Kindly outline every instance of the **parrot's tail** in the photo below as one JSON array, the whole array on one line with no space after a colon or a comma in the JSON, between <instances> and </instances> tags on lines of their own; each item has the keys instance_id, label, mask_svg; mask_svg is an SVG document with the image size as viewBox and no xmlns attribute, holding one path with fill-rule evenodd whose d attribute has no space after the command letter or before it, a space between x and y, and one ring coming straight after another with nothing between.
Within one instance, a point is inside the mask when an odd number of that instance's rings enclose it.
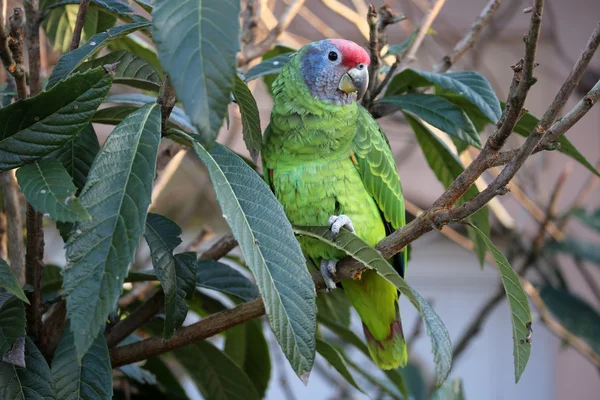
<instances>
[{"instance_id":1,"label":"parrot's tail","mask_svg":"<svg viewBox=\"0 0 600 400\"><path fill-rule=\"evenodd\" d=\"M388 370L406 366L408 359L407 348L398 309L396 320L390 324L390 334L384 340L378 340L372 335L367 326L363 323L363 328L370 354L373 360L380 368Z\"/></svg>"}]
</instances>

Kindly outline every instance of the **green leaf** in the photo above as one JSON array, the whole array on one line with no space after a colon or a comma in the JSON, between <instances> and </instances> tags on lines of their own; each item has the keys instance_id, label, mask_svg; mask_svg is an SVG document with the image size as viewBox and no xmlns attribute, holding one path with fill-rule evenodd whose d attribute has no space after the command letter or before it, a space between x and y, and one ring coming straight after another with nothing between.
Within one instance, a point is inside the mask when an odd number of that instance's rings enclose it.
<instances>
[{"instance_id":1,"label":"green leaf","mask_svg":"<svg viewBox=\"0 0 600 400\"><path fill-rule=\"evenodd\" d=\"M127 22L130 22L137 18L144 18L135 14L134 10L127 4L119 0L91 0L88 10L96 7L105 11L109 14L119 18ZM77 5L76 9L77 11L80 0L60 0L48 8L56 8L73 4Z\"/></svg>"},{"instance_id":2,"label":"green leaf","mask_svg":"<svg viewBox=\"0 0 600 400\"><path fill-rule=\"evenodd\" d=\"M318 309L318 316L319 320L327 320L332 321L346 327L350 326L351 317L350 310L351 306L345 294L341 291L334 291L330 293L318 295L316 301Z\"/></svg>"},{"instance_id":3,"label":"green leaf","mask_svg":"<svg viewBox=\"0 0 600 400\"><path fill-rule=\"evenodd\" d=\"M116 305L129 264L133 261L135 252L142 234L150 201L158 147L160 139L160 107L155 104L150 104L131 114L118 125L107 139L95 160L79 200L92 217L92 221L77 222L66 246L67 265L64 270L64 287L67 298L67 314L71 321L71 328L75 335L75 343L80 360L105 324L106 318Z\"/></svg>"},{"instance_id":4,"label":"green leaf","mask_svg":"<svg viewBox=\"0 0 600 400\"><path fill-rule=\"evenodd\" d=\"M24 302L30 304L21 286L6 261L0 258L0 287L5 289ZM0 355L3 354L0 350Z\"/></svg>"},{"instance_id":5,"label":"green leaf","mask_svg":"<svg viewBox=\"0 0 600 400\"><path fill-rule=\"evenodd\" d=\"M269 349L267 342L263 334L262 328L260 320L251 320L242 325L239 325L226 331L226 338L224 350L238 366L242 368L252 382L261 399L263 398L267 389L271 375L271 363Z\"/></svg>"},{"instance_id":6,"label":"green leaf","mask_svg":"<svg viewBox=\"0 0 600 400\"><path fill-rule=\"evenodd\" d=\"M81 130L74 139L68 142L55 152L46 157L51 158L56 158L63 166L72 178L74 183L77 188L77 194L82 190L85 184L89 170L100 148L97 136L95 132L92 124L89 124Z\"/></svg>"},{"instance_id":7,"label":"green leaf","mask_svg":"<svg viewBox=\"0 0 600 400\"><path fill-rule=\"evenodd\" d=\"M76 400L81 399L108 400L112 399L112 371L107 344L104 339L104 333L100 332L85 356L79 362L75 345L74 336L68 325L64 330L61 339L53 357L51 370L55 386L57 400Z\"/></svg>"},{"instance_id":8,"label":"green leaf","mask_svg":"<svg viewBox=\"0 0 600 400\"><path fill-rule=\"evenodd\" d=\"M0 299L0 360L2 355L9 351L14 342L17 338L26 335L26 320L23 302L16 297L4 293Z\"/></svg>"},{"instance_id":9,"label":"green leaf","mask_svg":"<svg viewBox=\"0 0 600 400\"><path fill-rule=\"evenodd\" d=\"M139 6L143 8L146 12L151 13L152 13L153 7L152 5L151 5L149 0L134 0Z\"/></svg>"},{"instance_id":10,"label":"green leaf","mask_svg":"<svg viewBox=\"0 0 600 400\"><path fill-rule=\"evenodd\" d=\"M260 124L260 118L258 108L255 100L250 90L244 81L237 75L234 77L233 95L240 110L242 121L242 128L243 138L247 148L255 164L256 163L262 146L262 132Z\"/></svg>"},{"instance_id":11,"label":"green leaf","mask_svg":"<svg viewBox=\"0 0 600 400\"><path fill-rule=\"evenodd\" d=\"M415 133L418 142L424 154L426 160L438 179L442 184L447 189L459 175L464 171L464 167L456 155L434 134L425 126L421 122L409 115L405 114L405 116ZM488 209L485 207L466 219L484 232L484 234L489 235L490 230ZM469 226L467 229L470 238L474 245L474 249L481 266L483 267L487 250L485 243ZM479 192L476 186L472 185L457 203L457 206L475 197Z\"/></svg>"},{"instance_id":12,"label":"green leaf","mask_svg":"<svg viewBox=\"0 0 600 400\"><path fill-rule=\"evenodd\" d=\"M404 41L398 44L394 44L389 46L386 55L399 55L405 52L410 46L415 39L417 34L417 30L415 30L412 34L407 37Z\"/></svg>"},{"instance_id":13,"label":"green leaf","mask_svg":"<svg viewBox=\"0 0 600 400\"><path fill-rule=\"evenodd\" d=\"M156 385L157 383L156 376L150 372L142 368L135 364L130 364L119 367L118 369L131 380L144 385Z\"/></svg>"},{"instance_id":14,"label":"green leaf","mask_svg":"<svg viewBox=\"0 0 600 400\"><path fill-rule=\"evenodd\" d=\"M75 195L77 189L73 183L68 173L58 160L50 158L26 165L18 169L16 175L20 187L27 200L35 210L41 213L47 214L56 221L73 222L92 219Z\"/></svg>"},{"instance_id":15,"label":"green leaf","mask_svg":"<svg viewBox=\"0 0 600 400\"><path fill-rule=\"evenodd\" d=\"M183 104L185 110L198 130L203 140L203 145L210 145L215 139L226 114L236 69L236 55L239 49L240 26L239 22L240 2L232 0L180 0L175 8L170 0L154 0L153 18L154 38L157 45L159 57L165 70L169 74L178 98Z\"/></svg>"},{"instance_id":16,"label":"green leaf","mask_svg":"<svg viewBox=\"0 0 600 400\"><path fill-rule=\"evenodd\" d=\"M417 362L409 361L408 365L400 370L406 385L408 393L406 397L412 400L426 400L430 390L426 381L423 371L423 367Z\"/></svg>"},{"instance_id":17,"label":"green leaf","mask_svg":"<svg viewBox=\"0 0 600 400\"><path fill-rule=\"evenodd\" d=\"M260 398L251 381L241 368L224 353L205 340L198 343L176 351L174 352L176 357L182 364L196 384L204 398L208 399L223 400L258 400Z\"/></svg>"},{"instance_id":18,"label":"green leaf","mask_svg":"<svg viewBox=\"0 0 600 400\"><path fill-rule=\"evenodd\" d=\"M444 98L448 100L452 103L456 105L465 112L475 127L477 132L482 132L486 126L491 123L489 119L473 104L463 96L440 88L436 88L435 94Z\"/></svg>"},{"instance_id":19,"label":"green leaf","mask_svg":"<svg viewBox=\"0 0 600 400\"><path fill-rule=\"evenodd\" d=\"M594 174L600 177L600 173L596 169L577 149L567 138L565 135L561 135L557 141L561 145L557 150L574 159ZM513 131L524 137L528 137L535 128L539 120L532 113L526 112L516 125ZM501 107L505 107L504 102Z\"/></svg>"},{"instance_id":20,"label":"green leaf","mask_svg":"<svg viewBox=\"0 0 600 400\"><path fill-rule=\"evenodd\" d=\"M53 88L28 99L16 102L0 110L0 129L3 133L0 143L0 172L33 162L57 150L73 139L80 130L87 126L94 112L104 99L111 86L112 78L102 67L82 74L76 74Z\"/></svg>"},{"instance_id":21,"label":"green leaf","mask_svg":"<svg viewBox=\"0 0 600 400\"><path fill-rule=\"evenodd\" d=\"M0 399L29 400L55 400L55 394L51 371L46 361L31 339L25 338L25 360L26 368L22 368L4 362L0 362Z\"/></svg>"},{"instance_id":22,"label":"green leaf","mask_svg":"<svg viewBox=\"0 0 600 400\"><path fill-rule=\"evenodd\" d=\"M91 37L89 41L81 46L77 49L65 54L59 59L48 80L47 88L51 88L65 78L87 59L99 52L108 42L124 36L139 29L149 26L149 22L138 22L114 27Z\"/></svg>"},{"instance_id":23,"label":"green leaf","mask_svg":"<svg viewBox=\"0 0 600 400\"><path fill-rule=\"evenodd\" d=\"M553 252L558 252L570 255L576 258L582 259L600 265L600 247L595 243L577 239L565 239L564 241L552 243L544 247L544 251Z\"/></svg>"},{"instance_id":24,"label":"green leaf","mask_svg":"<svg viewBox=\"0 0 600 400\"><path fill-rule=\"evenodd\" d=\"M573 215L575 215L582 222L591 228L600 231L600 208L597 208L593 213L589 214L586 213L585 209L577 208L572 210Z\"/></svg>"},{"instance_id":25,"label":"green leaf","mask_svg":"<svg viewBox=\"0 0 600 400\"><path fill-rule=\"evenodd\" d=\"M144 369L155 375L158 381L157 386L150 387L152 395L156 394L157 389L165 395L164 399L173 400L188 400L186 393L178 379L173 373L173 372L160 357L154 357L147 360L144 365Z\"/></svg>"},{"instance_id":26,"label":"green leaf","mask_svg":"<svg viewBox=\"0 0 600 400\"><path fill-rule=\"evenodd\" d=\"M421 94L416 93L410 94L411 93L399 96L391 96L383 98L378 102L392 105L401 109L412 113L451 136L461 140L477 148L481 148L481 142L477 132L473 124L465 113L458 107L446 99L435 95Z\"/></svg>"},{"instance_id":27,"label":"green leaf","mask_svg":"<svg viewBox=\"0 0 600 400\"><path fill-rule=\"evenodd\" d=\"M455 378L445 382L438 390L434 392L430 398L430 400L465 400L464 389L463 390L462 380L459 378Z\"/></svg>"},{"instance_id":28,"label":"green leaf","mask_svg":"<svg viewBox=\"0 0 600 400\"><path fill-rule=\"evenodd\" d=\"M48 264L43 267L42 273L42 293L44 296L52 294L57 292L62 289L62 284L63 280L62 276L63 268L56 265Z\"/></svg>"},{"instance_id":29,"label":"green leaf","mask_svg":"<svg viewBox=\"0 0 600 400\"><path fill-rule=\"evenodd\" d=\"M436 385L441 385L450 372L452 360L452 349L449 335L446 328L440 318L426 301L413 289L407 283L381 255L378 251L368 245L358 237L347 231L342 231L335 240L331 240L331 232L328 227L293 227L297 235L311 237L344 252L348 256L352 257L377 273L393 285L410 300L422 317L427 333L430 338L436 366Z\"/></svg>"},{"instance_id":30,"label":"green leaf","mask_svg":"<svg viewBox=\"0 0 600 400\"><path fill-rule=\"evenodd\" d=\"M316 316L315 293L314 284L305 266L305 260L298 242L293 235L292 229L282 207L261 177L247 164L235 154L222 145L215 144L209 154L199 143L193 142L194 150L207 167L224 216L240 246L244 258L257 281L257 285L265 303L266 313L271 327L292 367L301 379L306 380L314 362L315 350ZM290 285L290 278L295 284Z\"/></svg>"},{"instance_id":31,"label":"green leaf","mask_svg":"<svg viewBox=\"0 0 600 400\"><path fill-rule=\"evenodd\" d=\"M108 44L108 48L113 51L126 50L146 61L155 69L155 70L161 79L165 75L157 55L156 50L152 45L134 34L131 34L112 40Z\"/></svg>"},{"instance_id":32,"label":"green leaf","mask_svg":"<svg viewBox=\"0 0 600 400\"><path fill-rule=\"evenodd\" d=\"M319 354L349 383L355 388L361 392L364 393L364 392L359 386L354 379L347 367L343 357L341 356L339 351L334 347L320 339L317 339L316 349Z\"/></svg>"},{"instance_id":33,"label":"green leaf","mask_svg":"<svg viewBox=\"0 0 600 400\"><path fill-rule=\"evenodd\" d=\"M263 61L257 65L249 69L244 75L246 82L249 82L262 76L277 75L283 68L291 59L296 53L294 49L288 49L291 51L285 53L270 57L270 59L267 55L263 56Z\"/></svg>"},{"instance_id":34,"label":"green leaf","mask_svg":"<svg viewBox=\"0 0 600 400\"><path fill-rule=\"evenodd\" d=\"M113 64L118 62L119 63L114 74L113 80L113 84L122 84L145 90L158 92L160 88L161 80L155 69L145 60L125 50L119 50L98 58L83 63L74 71L83 71L100 66Z\"/></svg>"},{"instance_id":35,"label":"green leaf","mask_svg":"<svg viewBox=\"0 0 600 400\"><path fill-rule=\"evenodd\" d=\"M257 286L246 277L230 266L220 262L211 260L200 260L198 263L198 268L196 282L196 286L219 291L233 295L247 301L254 299L260 295Z\"/></svg>"},{"instance_id":36,"label":"green leaf","mask_svg":"<svg viewBox=\"0 0 600 400\"><path fill-rule=\"evenodd\" d=\"M475 227L475 230L486 243L496 262L507 297L511 314L511 318L513 334L514 360L515 370L515 382L518 382L526 366L530 356L531 344L527 339L529 335L529 329L532 323L532 319L528 302L527 297L520 282L518 275L515 273L507 259L482 231Z\"/></svg>"},{"instance_id":37,"label":"green leaf","mask_svg":"<svg viewBox=\"0 0 600 400\"><path fill-rule=\"evenodd\" d=\"M550 312L559 323L570 332L584 341L600 356L600 338L597 333L600 332L600 314L588 303L576 295L564 290L552 288L551 286L545 286L540 290L540 295L544 303Z\"/></svg>"}]
</instances>

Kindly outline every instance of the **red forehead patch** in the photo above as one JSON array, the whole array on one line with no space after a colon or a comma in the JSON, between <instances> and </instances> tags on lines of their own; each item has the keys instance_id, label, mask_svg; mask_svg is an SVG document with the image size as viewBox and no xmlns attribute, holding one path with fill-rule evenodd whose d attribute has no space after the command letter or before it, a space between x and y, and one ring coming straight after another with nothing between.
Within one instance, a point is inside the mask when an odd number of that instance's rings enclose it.
<instances>
[{"instance_id":1,"label":"red forehead patch","mask_svg":"<svg viewBox=\"0 0 600 400\"><path fill-rule=\"evenodd\" d=\"M368 65L370 64L370 58L366 50L354 42L348 40L338 39L333 39L329 42L336 46L341 53L342 57L342 64L347 67L352 68L361 63Z\"/></svg>"}]
</instances>

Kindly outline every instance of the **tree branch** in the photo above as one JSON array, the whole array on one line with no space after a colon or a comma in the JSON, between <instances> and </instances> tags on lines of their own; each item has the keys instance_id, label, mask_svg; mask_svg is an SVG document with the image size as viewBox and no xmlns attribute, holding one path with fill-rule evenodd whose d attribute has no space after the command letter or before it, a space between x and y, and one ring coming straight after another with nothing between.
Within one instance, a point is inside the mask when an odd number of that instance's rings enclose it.
<instances>
[{"instance_id":1,"label":"tree branch","mask_svg":"<svg viewBox=\"0 0 600 400\"><path fill-rule=\"evenodd\" d=\"M406 52L405 60L412 63L416 58L416 54L433 22L436 18L444 4L446 0L437 0L433 6L425 17L414 40L412 42Z\"/></svg>"},{"instance_id":2,"label":"tree branch","mask_svg":"<svg viewBox=\"0 0 600 400\"><path fill-rule=\"evenodd\" d=\"M18 99L23 99L27 98L27 89L25 71L23 64L23 59L22 44L23 40L22 17L22 8L16 7L10 19L10 34L8 37L5 29L3 20L0 16L0 57L6 69L13 77L16 83Z\"/></svg>"},{"instance_id":3,"label":"tree branch","mask_svg":"<svg viewBox=\"0 0 600 400\"><path fill-rule=\"evenodd\" d=\"M85 21L86 15L90 0L81 0L77 15L70 46L70 51L77 49L79 46L82 31Z\"/></svg>"},{"instance_id":4,"label":"tree branch","mask_svg":"<svg viewBox=\"0 0 600 400\"><path fill-rule=\"evenodd\" d=\"M371 3L368 9L367 20L369 27L369 42L370 64L368 69L369 75L369 83L363 101L363 105L368 109L374 97L373 91L378 85L378 71L381 64L379 56L380 50L378 40L379 36L378 31L378 14L376 8Z\"/></svg>"},{"instance_id":5,"label":"tree branch","mask_svg":"<svg viewBox=\"0 0 600 400\"><path fill-rule=\"evenodd\" d=\"M15 176L15 170L0 173L0 188L3 198L4 209L7 221L8 258L11 269L17 278L20 284L25 284L25 249L23 239L23 228L19 200L19 193Z\"/></svg>"}]
</instances>

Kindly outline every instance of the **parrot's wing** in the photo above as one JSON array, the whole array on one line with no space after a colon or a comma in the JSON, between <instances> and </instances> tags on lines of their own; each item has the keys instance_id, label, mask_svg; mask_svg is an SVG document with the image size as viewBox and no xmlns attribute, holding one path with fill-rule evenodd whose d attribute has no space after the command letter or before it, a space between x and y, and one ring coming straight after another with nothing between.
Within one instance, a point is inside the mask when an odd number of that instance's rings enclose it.
<instances>
[{"instance_id":1,"label":"parrot's wing","mask_svg":"<svg viewBox=\"0 0 600 400\"><path fill-rule=\"evenodd\" d=\"M360 105L357 121L357 132L353 144L353 152L352 159L360 174L364 185L366 189L376 202L386 223L388 233L405 225L405 205L401 185L393 155L387 139L377 123L365 108ZM403 251L394 261L399 273L403 276L407 259L407 252Z\"/></svg>"}]
</instances>

